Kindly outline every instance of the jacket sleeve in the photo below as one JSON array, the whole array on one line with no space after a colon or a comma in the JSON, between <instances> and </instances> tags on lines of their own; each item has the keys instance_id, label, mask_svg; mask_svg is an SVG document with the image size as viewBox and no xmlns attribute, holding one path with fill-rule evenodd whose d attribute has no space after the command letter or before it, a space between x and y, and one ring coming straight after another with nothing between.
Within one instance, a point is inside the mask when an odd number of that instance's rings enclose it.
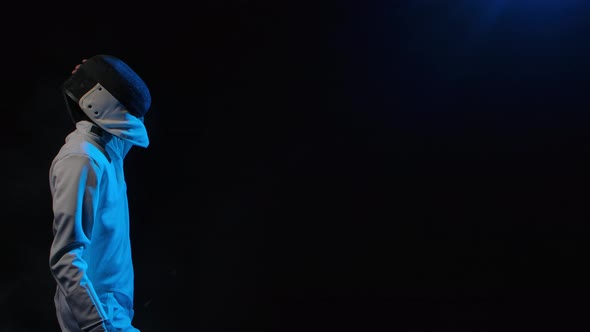
<instances>
[{"instance_id":1,"label":"jacket sleeve","mask_svg":"<svg viewBox=\"0 0 590 332\"><path fill-rule=\"evenodd\" d=\"M83 154L75 154L64 157L55 162L51 169L50 176L50 184L53 200L53 240L50 250L49 264L52 275L57 283L58 290L62 292L73 315L82 330L107 331L108 322L106 313L99 300L92 283L87 274L87 264L83 257L84 250L90 244L93 224L97 205L97 191L100 171L96 164L87 156Z\"/></svg>"}]
</instances>

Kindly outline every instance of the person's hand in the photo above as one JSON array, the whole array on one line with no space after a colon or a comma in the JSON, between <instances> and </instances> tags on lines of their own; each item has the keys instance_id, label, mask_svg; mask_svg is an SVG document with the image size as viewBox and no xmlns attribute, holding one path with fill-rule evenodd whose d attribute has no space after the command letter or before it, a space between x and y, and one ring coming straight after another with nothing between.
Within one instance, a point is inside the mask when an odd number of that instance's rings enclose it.
<instances>
[{"instance_id":1,"label":"person's hand","mask_svg":"<svg viewBox=\"0 0 590 332\"><path fill-rule=\"evenodd\" d=\"M87 59L83 59L81 64L77 64L73 70L72 73L73 74L78 70L81 65L82 64L87 61Z\"/></svg>"}]
</instances>

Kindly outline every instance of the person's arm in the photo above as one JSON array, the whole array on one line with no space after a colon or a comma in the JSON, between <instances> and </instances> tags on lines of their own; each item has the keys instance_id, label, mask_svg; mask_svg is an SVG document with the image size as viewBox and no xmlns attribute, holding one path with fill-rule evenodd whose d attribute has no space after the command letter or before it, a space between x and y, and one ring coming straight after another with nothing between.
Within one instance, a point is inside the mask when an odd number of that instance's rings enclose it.
<instances>
[{"instance_id":1,"label":"person's arm","mask_svg":"<svg viewBox=\"0 0 590 332\"><path fill-rule=\"evenodd\" d=\"M87 265L82 256L86 247L91 242L91 235L97 202L98 168L88 156L81 154L73 154L65 157L54 164L50 177L53 191L53 208L54 218L53 225L54 237L50 251L50 270L57 283L59 291L63 293L74 317L83 331L108 331L108 322L106 314L93 287L92 281L86 275Z\"/></svg>"}]
</instances>

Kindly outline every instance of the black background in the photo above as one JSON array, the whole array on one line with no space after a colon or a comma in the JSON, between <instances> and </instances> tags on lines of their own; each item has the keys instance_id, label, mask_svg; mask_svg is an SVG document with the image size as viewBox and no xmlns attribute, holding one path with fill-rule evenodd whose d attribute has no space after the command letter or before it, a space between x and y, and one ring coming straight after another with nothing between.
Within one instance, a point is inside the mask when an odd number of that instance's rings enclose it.
<instances>
[{"instance_id":1,"label":"black background","mask_svg":"<svg viewBox=\"0 0 590 332\"><path fill-rule=\"evenodd\" d=\"M16 4L4 12L2 66L3 161L2 280L0 288L0 331L58 331L52 301L54 286L47 266L52 220L48 180L49 163L72 128L58 87L81 59L100 53L118 55L140 74L151 89L153 104L146 120L151 142L147 149L134 148L126 161L136 276L136 326L144 332L159 331L428 331L583 330L588 310L589 198L590 116L588 112L590 6L581 1L341 1L220 1L110 4L106 3Z\"/></svg>"}]
</instances>

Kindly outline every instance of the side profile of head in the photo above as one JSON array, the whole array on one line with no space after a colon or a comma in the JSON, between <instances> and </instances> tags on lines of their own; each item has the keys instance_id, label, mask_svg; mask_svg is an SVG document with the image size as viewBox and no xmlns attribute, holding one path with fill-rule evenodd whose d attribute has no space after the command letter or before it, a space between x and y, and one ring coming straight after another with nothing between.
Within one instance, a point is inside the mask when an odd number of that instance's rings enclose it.
<instances>
[{"instance_id":1,"label":"side profile of head","mask_svg":"<svg viewBox=\"0 0 590 332\"><path fill-rule=\"evenodd\" d=\"M143 123L143 119L151 105L151 96L148 87L139 75L127 64L115 56L100 54L91 57L78 66L71 76L63 83L62 87L67 109L72 119L75 123L81 120L87 120L93 122L106 131L125 140L130 140L134 145L147 146L147 136ZM141 138L142 131L145 137Z\"/></svg>"},{"instance_id":2,"label":"side profile of head","mask_svg":"<svg viewBox=\"0 0 590 332\"><path fill-rule=\"evenodd\" d=\"M128 65L120 59L111 55L96 55L87 59L63 84L63 89L66 96L78 106L81 98L88 92L98 84L107 90L122 104L126 107L129 113L139 118L144 117L151 105L151 96L148 87L139 75ZM73 106L68 101L68 107Z\"/></svg>"}]
</instances>

